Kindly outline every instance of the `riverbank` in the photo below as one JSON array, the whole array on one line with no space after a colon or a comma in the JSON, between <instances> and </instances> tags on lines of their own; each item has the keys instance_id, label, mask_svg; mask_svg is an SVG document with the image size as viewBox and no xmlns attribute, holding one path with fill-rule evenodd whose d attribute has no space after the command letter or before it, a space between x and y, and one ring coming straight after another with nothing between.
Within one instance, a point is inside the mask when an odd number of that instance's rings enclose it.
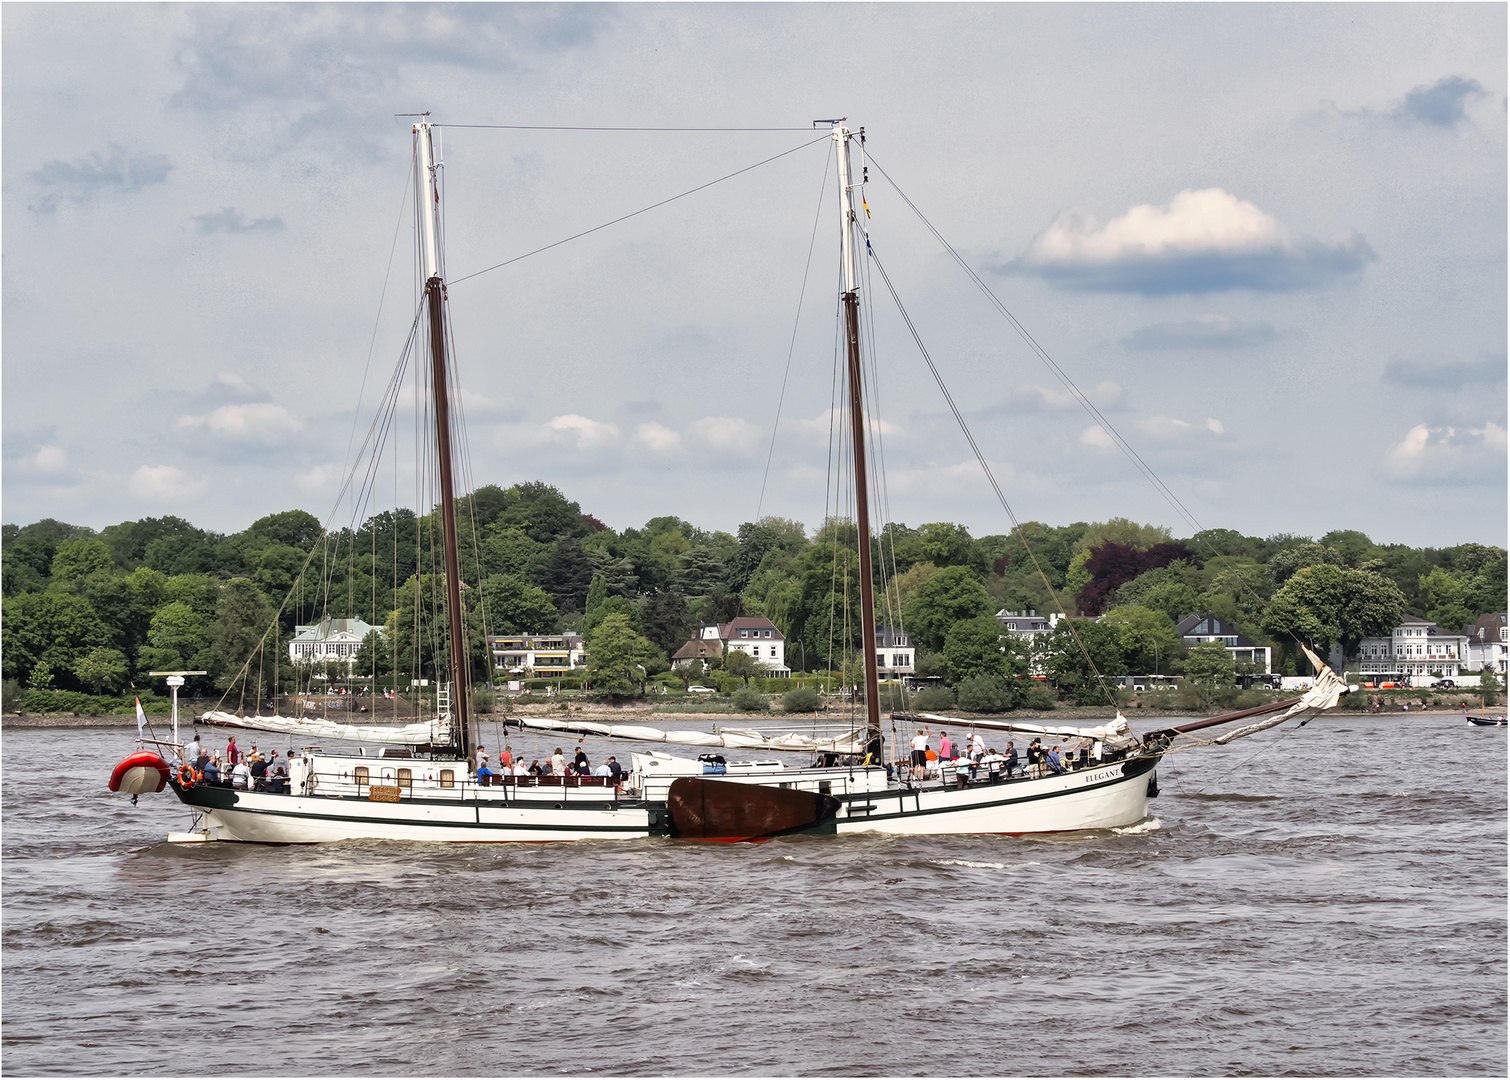
<instances>
[{"instance_id":1,"label":"riverbank","mask_svg":"<svg viewBox=\"0 0 1510 1080\"><path fill-rule=\"evenodd\" d=\"M552 706L526 706L508 714L665 726L672 722L736 724L744 726L761 721L787 721L796 726L811 721L811 714L790 714L779 712L661 712L641 706L617 706L573 703L566 710ZM0 717L0 729L67 729L135 726L135 717L122 715L102 716L81 716L70 714L7 714ZM974 719L1028 721L1075 726L1111 719L1114 713L1110 708L1064 707L1049 711L1017 711L1010 714L972 714L950 711L964 725ZM1367 715L1440 717L1464 715L1461 709L1436 708L1432 709L1389 709ZM1160 710L1158 717L1213 715L1211 711ZM483 714L476 719L482 726L503 719L503 714ZM1140 710L1126 709L1123 714L1136 723L1140 715L1154 715ZM834 711L819 717L821 721L840 722L844 714ZM381 724L380 719L363 715L357 719L360 723ZM194 723L191 715L180 715L180 727ZM1345 715L1358 715L1363 709L1343 710ZM161 716L150 719L161 724L168 720Z\"/></svg>"}]
</instances>

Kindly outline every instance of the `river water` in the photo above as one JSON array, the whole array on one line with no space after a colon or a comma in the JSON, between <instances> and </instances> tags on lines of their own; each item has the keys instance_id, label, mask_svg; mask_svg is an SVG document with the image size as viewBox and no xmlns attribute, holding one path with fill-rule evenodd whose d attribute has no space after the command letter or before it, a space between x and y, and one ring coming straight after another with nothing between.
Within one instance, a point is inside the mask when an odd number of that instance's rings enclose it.
<instances>
[{"instance_id":1,"label":"river water","mask_svg":"<svg viewBox=\"0 0 1510 1080\"><path fill-rule=\"evenodd\" d=\"M1045 838L796 838L755 845L699 845L660 840L549 845L344 844L306 848L166 845L163 835L190 822L170 792L131 802L104 789L112 765L133 748L130 729L6 730L3 736L3 1074L298 1075L674 1074L1055 1075L1506 1075L1507 733L1444 716L1328 718L1166 758L1152 820L1128 831Z\"/></svg>"}]
</instances>

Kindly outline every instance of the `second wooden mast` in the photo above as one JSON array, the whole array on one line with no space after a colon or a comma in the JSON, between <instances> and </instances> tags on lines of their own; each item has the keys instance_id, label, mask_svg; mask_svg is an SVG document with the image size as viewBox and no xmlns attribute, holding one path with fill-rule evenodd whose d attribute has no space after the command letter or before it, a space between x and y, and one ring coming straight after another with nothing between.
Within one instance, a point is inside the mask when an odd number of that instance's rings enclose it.
<instances>
[{"instance_id":1,"label":"second wooden mast","mask_svg":"<svg viewBox=\"0 0 1510 1080\"><path fill-rule=\"evenodd\" d=\"M843 275L842 301L844 310L847 364L858 540L866 726L866 750L879 763L881 733L876 625L867 480L866 432L867 426L863 398L863 371L861 363L856 234L860 227L853 203L849 149L854 133L840 122L835 124L832 137L839 144L837 156L839 173Z\"/></svg>"},{"instance_id":2,"label":"second wooden mast","mask_svg":"<svg viewBox=\"0 0 1510 1080\"><path fill-rule=\"evenodd\" d=\"M458 535L454 496L448 374L445 325L445 290L440 253L440 206L432 125L426 119L414 126L418 149L421 242L431 354L432 397L434 406L445 570L445 591L449 621L450 702L454 743L461 757L469 757L471 750L469 727L469 650L463 618Z\"/></svg>"}]
</instances>

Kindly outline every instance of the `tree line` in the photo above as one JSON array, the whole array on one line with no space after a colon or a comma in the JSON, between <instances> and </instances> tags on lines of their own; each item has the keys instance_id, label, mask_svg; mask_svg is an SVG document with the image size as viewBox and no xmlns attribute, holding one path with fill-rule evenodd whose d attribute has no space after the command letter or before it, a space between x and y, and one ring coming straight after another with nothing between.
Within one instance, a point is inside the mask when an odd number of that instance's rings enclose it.
<instances>
[{"instance_id":1,"label":"tree line","mask_svg":"<svg viewBox=\"0 0 1510 1080\"><path fill-rule=\"evenodd\" d=\"M1416 614L1455 631L1481 614L1505 609L1506 550L1473 543L1438 549L1376 543L1359 531L1338 530L1317 538L1282 534L1261 538L1217 528L1179 539L1161 527L1114 519L1058 526L1026 522L1018 535L975 536L957 523L889 524L871 541L879 622L908 631L918 649L918 671L1001 708L1023 703L1025 674L1045 670L1070 699L1094 700L1097 675L1202 672L1217 658L1191 654L1174 630L1177 621L1197 611L1215 614L1276 653L1276 671L1306 673L1297 642L1354 652L1359 641ZM271 687L291 679L286 646L298 625L354 616L390 631L364 642L357 671L429 675L448 670L437 516L391 509L329 534L304 510L264 516L239 534L217 535L176 517L144 518L95 530L54 520L2 527L3 671L8 693L27 688L119 694L154 670L206 670L194 689ZM601 682L624 694L661 671L698 625L750 614L769 617L787 638L787 664L802 671L857 671L861 639L856 525L829 519L812 532L795 521L767 516L730 535L668 515L616 532L550 485L536 481L511 487L483 486L458 502L464 535L461 568L475 679L490 678L484 634L580 631ZM1100 617L1063 623L1035 656L1000 636L997 610L1053 612Z\"/></svg>"}]
</instances>

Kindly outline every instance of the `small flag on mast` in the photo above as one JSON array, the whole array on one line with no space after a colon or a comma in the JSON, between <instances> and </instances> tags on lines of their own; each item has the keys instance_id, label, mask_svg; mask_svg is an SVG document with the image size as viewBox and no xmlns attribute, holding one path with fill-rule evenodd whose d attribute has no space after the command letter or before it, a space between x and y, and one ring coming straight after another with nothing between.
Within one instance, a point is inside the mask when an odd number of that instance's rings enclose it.
<instances>
[{"instance_id":1,"label":"small flag on mast","mask_svg":"<svg viewBox=\"0 0 1510 1080\"><path fill-rule=\"evenodd\" d=\"M862 206L866 214L868 220L871 216L866 199L862 191Z\"/></svg>"},{"instance_id":2,"label":"small flag on mast","mask_svg":"<svg viewBox=\"0 0 1510 1080\"><path fill-rule=\"evenodd\" d=\"M135 700L137 724L139 738L143 734L146 721L145 713L140 703L139 696Z\"/></svg>"}]
</instances>

